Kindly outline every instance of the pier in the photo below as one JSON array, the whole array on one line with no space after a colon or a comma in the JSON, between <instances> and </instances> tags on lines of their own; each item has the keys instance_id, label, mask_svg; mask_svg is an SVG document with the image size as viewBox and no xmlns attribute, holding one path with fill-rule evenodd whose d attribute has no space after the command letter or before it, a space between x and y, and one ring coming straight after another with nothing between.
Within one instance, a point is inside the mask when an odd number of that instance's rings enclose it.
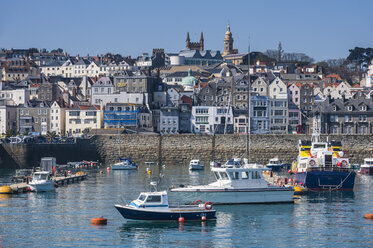
<instances>
[{"instance_id":1,"label":"pier","mask_svg":"<svg viewBox=\"0 0 373 248\"><path fill-rule=\"evenodd\" d=\"M53 181L59 186L62 186L70 184L79 182L85 179L88 175L83 172L78 172L75 174L66 176L53 177ZM17 183L5 186L1 186L0 189L1 187L0 193L5 194L15 194L24 193L28 192L28 188L29 188L28 184L24 182L20 183Z\"/></svg>"}]
</instances>

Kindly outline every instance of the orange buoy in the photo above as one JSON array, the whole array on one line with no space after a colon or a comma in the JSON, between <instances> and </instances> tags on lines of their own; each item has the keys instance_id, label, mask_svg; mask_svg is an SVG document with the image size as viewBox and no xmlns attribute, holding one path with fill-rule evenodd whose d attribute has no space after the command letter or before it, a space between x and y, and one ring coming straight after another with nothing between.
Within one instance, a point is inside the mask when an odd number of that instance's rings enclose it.
<instances>
[{"instance_id":1,"label":"orange buoy","mask_svg":"<svg viewBox=\"0 0 373 248\"><path fill-rule=\"evenodd\" d=\"M206 221L207 220L206 216L202 216L201 219L202 221Z\"/></svg>"},{"instance_id":2,"label":"orange buoy","mask_svg":"<svg viewBox=\"0 0 373 248\"><path fill-rule=\"evenodd\" d=\"M365 214L364 218L369 219L373 219L373 214Z\"/></svg>"},{"instance_id":3,"label":"orange buoy","mask_svg":"<svg viewBox=\"0 0 373 248\"><path fill-rule=\"evenodd\" d=\"M178 221L180 222L184 222L184 217L179 217Z\"/></svg>"},{"instance_id":4,"label":"orange buoy","mask_svg":"<svg viewBox=\"0 0 373 248\"><path fill-rule=\"evenodd\" d=\"M102 218L93 218L91 221L92 225L106 225L107 223L107 219L105 218L100 217Z\"/></svg>"}]
</instances>

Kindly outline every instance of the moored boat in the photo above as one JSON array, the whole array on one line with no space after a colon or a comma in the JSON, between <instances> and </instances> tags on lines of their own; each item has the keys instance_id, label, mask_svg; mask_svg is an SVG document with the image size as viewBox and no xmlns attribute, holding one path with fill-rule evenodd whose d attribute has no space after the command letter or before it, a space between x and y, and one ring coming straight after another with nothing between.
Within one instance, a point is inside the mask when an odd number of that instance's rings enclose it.
<instances>
[{"instance_id":1,"label":"moored boat","mask_svg":"<svg viewBox=\"0 0 373 248\"><path fill-rule=\"evenodd\" d=\"M361 174L365 174L372 175L373 173L373 158L366 158L365 157L364 162L360 167L360 172Z\"/></svg>"},{"instance_id":2,"label":"moored boat","mask_svg":"<svg viewBox=\"0 0 373 248\"><path fill-rule=\"evenodd\" d=\"M211 220L216 219L216 210L212 209L212 202L207 202L202 205L199 201L194 205L188 205L170 206L168 200L168 196L166 191L159 192L145 192L141 193L137 199L126 205L120 205L118 204L114 206L124 218L128 220L136 220L159 221L170 221L179 220L180 217L184 218L185 221L192 220Z\"/></svg>"},{"instance_id":3,"label":"moored boat","mask_svg":"<svg viewBox=\"0 0 373 248\"><path fill-rule=\"evenodd\" d=\"M283 168L287 167L287 164L284 163L277 157L270 159L268 164L265 166L273 171L278 171Z\"/></svg>"},{"instance_id":4,"label":"moored boat","mask_svg":"<svg viewBox=\"0 0 373 248\"><path fill-rule=\"evenodd\" d=\"M297 158L297 162L293 164L292 172L294 173L294 181L296 185L301 187L304 190L313 190L317 191L328 190L345 190L349 191L353 190L356 172L350 168L348 158L345 158L342 149L341 142L336 141L326 142L321 142L320 139L319 134L316 129L312 136L312 141L299 140L299 153Z\"/></svg>"},{"instance_id":5,"label":"moored boat","mask_svg":"<svg viewBox=\"0 0 373 248\"><path fill-rule=\"evenodd\" d=\"M55 190L55 182L51 179L49 171L40 171L34 173L31 182L27 185L29 185L31 191L38 192L42 192L51 191Z\"/></svg>"},{"instance_id":6,"label":"moored boat","mask_svg":"<svg viewBox=\"0 0 373 248\"><path fill-rule=\"evenodd\" d=\"M138 165L131 160L126 158L120 158L120 162L119 162L115 164L111 165L111 169L114 170L136 170L138 167Z\"/></svg>"},{"instance_id":7,"label":"moored boat","mask_svg":"<svg viewBox=\"0 0 373 248\"><path fill-rule=\"evenodd\" d=\"M189 165L189 169L192 170L203 170L204 168L204 166L205 165L201 164L200 160L194 159L190 161Z\"/></svg>"},{"instance_id":8,"label":"moored boat","mask_svg":"<svg viewBox=\"0 0 373 248\"><path fill-rule=\"evenodd\" d=\"M270 185L263 177L262 172L267 169L256 167L229 168L225 167L220 168L211 168L216 180L216 181L207 185L190 186L186 187L174 188L170 190L170 194L174 195L177 199L181 200L185 203L191 203L195 199L200 199L203 201L211 201L215 204L239 204L262 203L282 203L293 202L294 189L291 187L282 187L275 185Z\"/></svg>"}]
</instances>

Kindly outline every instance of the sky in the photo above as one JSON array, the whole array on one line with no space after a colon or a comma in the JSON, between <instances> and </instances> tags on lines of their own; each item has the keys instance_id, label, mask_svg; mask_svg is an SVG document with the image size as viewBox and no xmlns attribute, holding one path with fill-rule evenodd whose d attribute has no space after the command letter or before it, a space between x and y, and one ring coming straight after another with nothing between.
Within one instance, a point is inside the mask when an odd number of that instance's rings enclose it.
<instances>
[{"instance_id":1,"label":"sky","mask_svg":"<svg viewBox=\"0 0 373 248\"><path fill-rule=\"evenodd\" d=\"M352 1L348 0L314 0L310 1L276 0L259 1L243 0L197 0L182 1L130 0L67 0L61 1L39 0L0 0L1 11L0 18L0 48L45 48L49 50L61 48L73 55L95 55L109 52L136 57L144 52L151 53L153 48L164 48L166 52L177 52L185 48L186 32L190 33L191 41L199 41L200 33L204 33L205 49L223 51L223 39L229 21L234 40L234 47L241 52L247 52L249 43L252 51L264 52L268 49L276 49L280 41L285 52L299 52L304 53L318 61L329 59L347 58L348 50L357 46L364 47L373 47L373 1L369 0Z\"/></svg>"}]
</instances>

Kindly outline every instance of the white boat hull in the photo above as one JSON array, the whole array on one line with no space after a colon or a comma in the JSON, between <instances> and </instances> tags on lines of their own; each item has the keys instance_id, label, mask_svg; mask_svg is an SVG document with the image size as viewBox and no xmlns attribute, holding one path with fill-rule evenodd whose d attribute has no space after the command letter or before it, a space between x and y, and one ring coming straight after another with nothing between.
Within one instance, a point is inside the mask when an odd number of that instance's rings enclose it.
<instances>
[{"instance_id":1,"label":"white boat hull","mask_svg":"<svg viewBox=\"0 0 373 248\"><path fill-rule=\"evenodd\" d=\"M51 191L55 190L55 183L51 181L43 183L29 183L30 190L34 192L44 192Z\"/></svg>"},{"instance_id":2,"label":"white boat hull","mask_svg":"<svg viewBox=\"0 0 373 248\"><path fill-rule=\"evenodd\" d=\"M202 202L210 201L214 204L243 204L266 203L285 203L294 202L293 195L294 197L294 193L293 189L285 190L275 190L263 189L262 191L258 190L257 191L253 190L226 191L175 191L171 190L170 195L175 197L179 200L186 204L190 204L195 202L197 200L202 200Z\"/></svg>"},{"instance_id":3,"label":"white boat hull","mask_svg":"<svg viewBox=\"0 0 373 248\"><path fill-rule=\"evenodd\" d=\"M112 165L111 168L113 170L136 170L137 168L138 167L132 166L120 166Z\"/></svg>"}]
</instances>

